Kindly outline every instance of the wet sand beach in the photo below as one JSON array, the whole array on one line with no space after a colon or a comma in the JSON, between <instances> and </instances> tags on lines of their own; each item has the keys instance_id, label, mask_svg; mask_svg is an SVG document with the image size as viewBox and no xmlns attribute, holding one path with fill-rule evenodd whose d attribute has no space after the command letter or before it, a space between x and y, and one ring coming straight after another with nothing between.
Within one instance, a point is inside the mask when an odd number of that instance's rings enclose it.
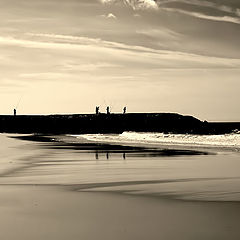
<instances>
[{"instance_id":1,"label":"wet sand beach","mask_svg":"<svg viewBox=\"0 0 240 240\"><path fill-rule=\"evenodd\" d=\"M224 151L220 152L212 149L172 149L137 146L126 146L85 142L64 136L52 136L6 135L0 134L1 143L0 208L0 239L120 239L239 239L240 235L239 222L240 218L239 171L239 152Z\"/></svg>"},{"instance_id":2,"label":"wet sand beach","mask_svg":"<svg viewBox=\"0 0 240 240\"><path fill-rule=\"evenodd\" d=\"M183 239L239 239L239 223L240 205L236 203L194 202L189 202L141 197L110 193L70 192L57 187L41 186L1 186L1 215L0 219L1 227L0 239L93 239Z\"/></svg>"}]
</instances>

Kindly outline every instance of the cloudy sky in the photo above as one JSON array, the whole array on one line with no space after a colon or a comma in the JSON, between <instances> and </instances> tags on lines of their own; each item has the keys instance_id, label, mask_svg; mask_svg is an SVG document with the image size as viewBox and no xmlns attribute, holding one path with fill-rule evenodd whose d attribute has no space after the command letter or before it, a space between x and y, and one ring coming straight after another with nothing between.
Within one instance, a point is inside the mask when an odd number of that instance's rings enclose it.
<instances>
[{"instance_id":1,"label":"cloudy sky","mask_svg":"<svg viewBox=\"0 0 240 240\"><path fill-rule=\"evenodd\" d=\"M0 114L10 114L21 99L18 109L18 114L37 114L93 112L96 105L100 105L101 111L105 111L106 105L110 105L113 112L120 112L126 104L129 112L174 112L193 115L203 120L219 120L240 121L240 93L240 0L85 0L0 0Z\"/></svg>"}]
</instances>

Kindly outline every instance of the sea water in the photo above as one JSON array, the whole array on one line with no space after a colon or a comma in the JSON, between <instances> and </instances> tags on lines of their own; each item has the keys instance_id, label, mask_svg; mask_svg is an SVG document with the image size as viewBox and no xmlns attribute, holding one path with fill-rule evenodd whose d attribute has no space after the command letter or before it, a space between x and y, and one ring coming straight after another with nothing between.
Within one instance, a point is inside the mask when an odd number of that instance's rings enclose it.
<instances>
[{"instance_id":1,"label":"sea water","mask_svg":"<svg viewBox=\"0 0 240 240\"><path fill-rule=\"evenodd\" d=\"M97 134L69 136L65 135L57 136L46 136L45 140L38 136L21 137L21 135L0 135L2 146L1 159L3 166L0 177L0 184L31 184L55 185L74 188L79 191L116 192L124 194L141 195L188 200L209 201L240 201L239 187L240 183L240 169L239 134L197 136L199 135L181 135L157 133L144 133L126 132L122 134Z\"/></svg>"},{"instance_id":2,"label":"sea water","mask_svg":"<svg viewBox=\"0 0 240 240\"><path fill-rule=\"evenodd\" d=\"M183 134L173 134L157 133L135 132L124 132L121 134L92 134L76 135L76 137L81 137L87 139L91 141L101 141L111 143L111 142L126 143L138 143L151 144L155 143L161 145L159 144L170 145L195 146L221 147L227 147L240 148L240 132L220 135L205 135Z\"/></svg>"}]
</instances>

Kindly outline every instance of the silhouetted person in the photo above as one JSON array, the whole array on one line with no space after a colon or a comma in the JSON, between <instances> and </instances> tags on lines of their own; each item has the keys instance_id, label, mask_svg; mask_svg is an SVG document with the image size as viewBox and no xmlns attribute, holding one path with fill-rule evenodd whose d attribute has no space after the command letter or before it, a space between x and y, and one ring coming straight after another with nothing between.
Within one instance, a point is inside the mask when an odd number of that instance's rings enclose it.
<instances>
[{"instance_id":1,"label":"silhouetted person","mask_svg":"<svg viewBox=\"0 0 240 240\"><path fill-rule=\"evenodd\" d=\"M126 113L127 108L125 106L123 109L123 114L127 114Z\"/></svg>"},{"instance_id":2,"label":"silhouetted person","mask_svg":"<svg viewBox=\"0 0 240 240\"><path fill-rule=\"evenodd\" d=\"M99 114L99 106L96 106L96 114Z\"/></svg>"},{"instance_id":3,"label":"silhouetted person","mask_svg":"<svg viewBox=\"0 0 240 240\"><path fill-rule=\"evenodd\" d=\"M108 115L109 113L110 115L110 107L108 105L106 109Z\"/></svg>"},{"instance_id":4,"label":"silhouetted person","mask_svg":"<svg viewBox=\"0 0 240 240\"><path fill-rule=\"evenodd\" d=\"M16 116L16 109L14 109L14 116Z\"/></svg>"},{"instance_id":5,"label":"silhouetted person","mask_svg":"<svg viewBox=\"0 0 240 240\"><path fill-rule=\"evenodd\" d=\"M109 158L109 153L107 151L106 155L107 161Z\"/></svg>"}]
</instances>

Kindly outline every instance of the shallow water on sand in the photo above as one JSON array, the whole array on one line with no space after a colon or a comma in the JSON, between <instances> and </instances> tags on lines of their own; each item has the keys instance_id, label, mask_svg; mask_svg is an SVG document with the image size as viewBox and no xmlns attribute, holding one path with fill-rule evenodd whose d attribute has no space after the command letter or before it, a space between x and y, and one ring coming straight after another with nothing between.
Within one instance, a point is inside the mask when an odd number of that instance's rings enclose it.
<instances>
[{"instance_id":1,"label":"shallow water on sand","mask_svg":"<svg viewBox=\"0 0 240 240\"><path fill-rule=\"evenodd\" d=\"M219 149L205 148L184 148L153 146L138 145L130 146L114 144L94 143L81 139L65 136L52 136L6 135L0 134L1 149L0 154L0 239L15 240L59 240L63 239L74 240L78 239L91 240L99 239L112 240L143 240L147 239L182 240L202 239L207 240L238 240L240 236L239 222L240 218L239 173L239 152Z\"/></svg>"},{"instance_id":2,"label":"shallow water on sand","mask_svg":"<svg viewBox=\"0 0 240 240\"><path fill-rule=\"evenodd\" d=\"M240 182L240 156L239 152L207 148L188 149L183 147L176 149L176 148L156 146L125 146L117 144L109 144L90 142L83 139L78 139L66 136L10 136L0 135L3 148L5 143L5 150L1 152L1 167L0 184L28 184L51 185L63 185L69 188L80 191L91 191L118 192L129 194L167 197L177 199L209 201L240 201L240 194L239 190Z\"/></svg>"}]
</instances>

